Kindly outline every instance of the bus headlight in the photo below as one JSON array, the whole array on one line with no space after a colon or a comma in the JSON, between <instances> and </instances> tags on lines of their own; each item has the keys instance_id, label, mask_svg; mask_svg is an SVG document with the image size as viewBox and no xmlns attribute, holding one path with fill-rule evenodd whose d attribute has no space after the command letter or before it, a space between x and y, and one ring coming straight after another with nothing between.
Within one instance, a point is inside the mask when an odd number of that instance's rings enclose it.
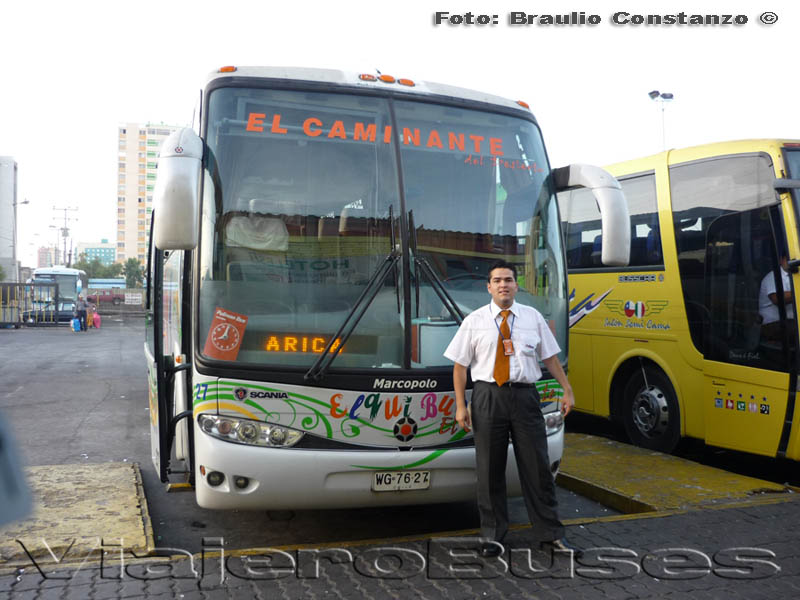
<instances>
[{"instance_id":1,"label":"bus headlight","mask_svg":"<svg viewBox=\"0 0 800 600\"><path fill-rule=\"evenodd\" d=\"M558 432L563 426L563 416L560 410L555 411L544 415L546 428L546 432L548 436L552 435Z\"/></svg>"},{"instance_id":2,"label":"bus headlight","mask_svg":"<svg viewBox=\"0 0 800 600\"><path fill-rule=\"evenodd\" d=\"M259 429L257 425L251 422L240 422L236 427L237 436L239 440L248 443L256 442L259 436Z\"/></svg>"},{"instance_id":3,"label":"bus headlight","mask_svg":"<svg viewBox=\"0 0 800 600\"><path fill-rule=\"evenodd\" d=\"M303 432L298 430L278 425L233 417L201 414L198 418L198 423L202 431L215 438L230 442L268 447L292 447L303 437Z\"/></svg>"}]
</instances>

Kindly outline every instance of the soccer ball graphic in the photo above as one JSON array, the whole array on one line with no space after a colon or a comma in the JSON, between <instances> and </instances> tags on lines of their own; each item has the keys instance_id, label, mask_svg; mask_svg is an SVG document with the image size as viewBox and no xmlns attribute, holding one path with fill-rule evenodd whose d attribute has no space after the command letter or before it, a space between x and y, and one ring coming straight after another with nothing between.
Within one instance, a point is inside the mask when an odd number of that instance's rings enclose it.
<instances>
[{"instance_id":1,"label":"soccer ball graphic","mask_svg":"<svg viewBox=\"0 0 800 600\"><path fill-rule=\"evenodd\" d=\"M399 441L407 442L414 438L417 432L417 424L411 417L403 417L395 423L393 430L395 436Z\"/></svg>"}]
</instances>

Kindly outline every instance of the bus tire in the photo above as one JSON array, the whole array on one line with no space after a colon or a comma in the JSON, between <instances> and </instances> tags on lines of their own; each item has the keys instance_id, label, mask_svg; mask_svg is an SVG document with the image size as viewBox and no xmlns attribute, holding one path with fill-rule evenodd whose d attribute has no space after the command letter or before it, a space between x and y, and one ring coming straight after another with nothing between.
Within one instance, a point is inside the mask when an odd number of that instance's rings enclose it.
<instances>
[{"instance_id":1,"label":"bus tire","mask_svg":"<svg viewBox=\"0 0 800 600\"><path fill-rule=\"evenodd\" d=\"M119 298L114 298L112 301L113 305L117 306L121 304L121 299Z\"/></svg>"},{"instance_id":2,"label":"bus tire","mask_svg":"<svg viewBox=\"0 0 800 600\"><path fill-rule=\"evenodd\" d=\"M622 412L624 426L627 434L632 443L638 446L666 453L672 452L680 440L680 411L673 387L668 377L660 369L646 365L635 370L624 388Z\"/></svg>"}]
</instances>

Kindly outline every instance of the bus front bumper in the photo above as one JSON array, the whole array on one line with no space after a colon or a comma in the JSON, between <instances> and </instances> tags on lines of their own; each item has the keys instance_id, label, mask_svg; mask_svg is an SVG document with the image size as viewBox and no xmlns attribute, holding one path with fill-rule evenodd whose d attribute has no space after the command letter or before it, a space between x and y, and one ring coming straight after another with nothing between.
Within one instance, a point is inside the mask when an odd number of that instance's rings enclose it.
<instances>
[{"instance_id":1,"label":"bus front bumper","mask_svg":"<svg viewBox=\"0 0 800 600\"><path fill-rule=\"evenodd\" d=\"M257 447L223 441L210 436L195 426L195 485L197 502L201 507L215 509L269 509L273 510L339 508L456 502L475 499L476 474L474 448L453 448L443 452L431 449L347 451ZM373 491L375 473L428 471L428 489L393 491ZM564 439L562 426L547 436L551 471L555 477L562 456ZM509 443L506 472L509 497L521 494L516 462L512 447Z\"/></svg>"}]
</instances>

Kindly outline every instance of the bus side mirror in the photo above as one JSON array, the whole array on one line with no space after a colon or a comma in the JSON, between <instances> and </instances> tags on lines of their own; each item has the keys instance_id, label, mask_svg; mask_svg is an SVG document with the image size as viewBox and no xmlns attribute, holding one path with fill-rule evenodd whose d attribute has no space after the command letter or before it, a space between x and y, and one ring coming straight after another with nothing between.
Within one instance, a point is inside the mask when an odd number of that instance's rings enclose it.
<instances>
[{"instance_id":1,"label":"bus side mirror","mask_svg":"<svg viewBox=\"0 0 800 600\"><path fill-rule=\"evenodd\" d=\"M601 214L602 238L601 261L604 266L628 266L630 256L630 216L624 194L618 181L604 169L594 166L582 164L572 164L552 170L552 174L557 192L576 187L585 187L592 191Z\"/></svg>"},{"instance_id":2,"label":"bus side mirror","mask_svg":"<svg viewBox=\"0 0 800 600\"><path fill-rule=\"evenodd\" d=\"M199 185L202 166L203 142L190 128L184 128L174 132L164 140L159 157L158 173L153 198L153 241L156 247L162 250L178 250L195 248L198 242L199 220Z\"/></svg>"}]
</instances>

